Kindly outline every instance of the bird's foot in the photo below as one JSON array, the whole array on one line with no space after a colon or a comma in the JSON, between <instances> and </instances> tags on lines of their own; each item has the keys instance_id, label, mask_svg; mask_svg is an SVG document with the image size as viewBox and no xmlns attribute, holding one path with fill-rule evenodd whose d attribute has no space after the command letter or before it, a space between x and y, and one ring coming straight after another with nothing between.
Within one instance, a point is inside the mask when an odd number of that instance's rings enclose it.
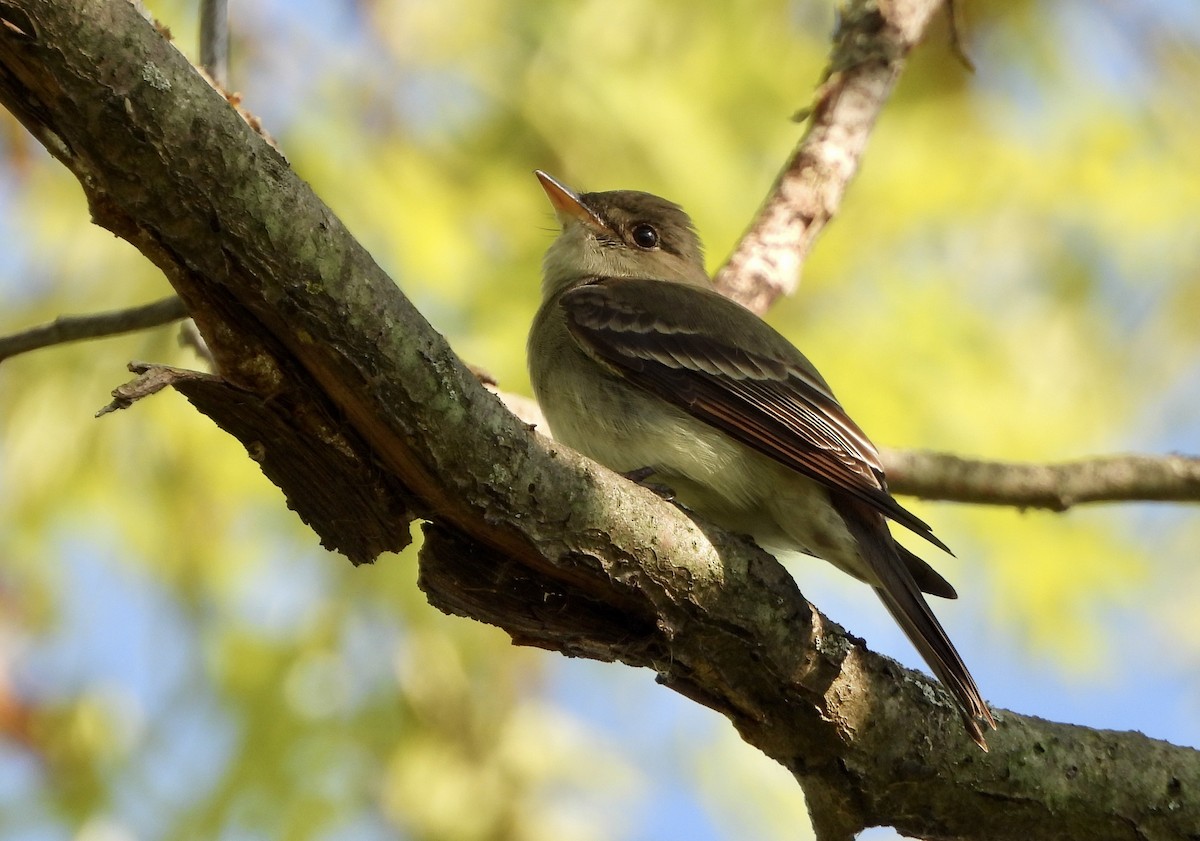
<instances>
[{"instance_id":1,"label":"bird's foot","mask_svg":"<svg viewBox=\"0 0 1200 841\"><path fill-rule=\"evenodd\" d=\"M668 501L672 501L676 498L674 490L663 484L645 481L656 473L656 469L650 465L622 473L625 478L642 486Z\"/></svg>"}]
</instances>

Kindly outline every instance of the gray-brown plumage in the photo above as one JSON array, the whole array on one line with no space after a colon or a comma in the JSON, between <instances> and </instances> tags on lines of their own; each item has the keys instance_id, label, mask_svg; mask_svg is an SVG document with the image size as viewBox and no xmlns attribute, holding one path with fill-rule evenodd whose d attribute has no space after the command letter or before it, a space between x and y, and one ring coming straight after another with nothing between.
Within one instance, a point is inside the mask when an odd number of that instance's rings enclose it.
<instances>
[{"instance_id":1,"label":"gray-brown plumage","mask_svg":"<svg viewBox=\"0 0 1200 841\"><path fill-rule=\"evenodd\" d=\"M954 599L955 589L922 560L895 542L885 520L891 519L945 550L928 526L889 495L876 448L840 406L823 377L791 343L751 312L715 292L704 270L700 242L686 214L676 205L647 193L624 191L576 195L540 171L539 177L564 228L544 258L543 300L529 335L529 368L536 395L555 438L619 472L653 468L655 481L669 486L683 504L730 530L752 535L764 548L815 554L875 588L883 603L954 698L971 737L986 750L980 722L996 725L965 665L926 602L921 591Z\"/></svg>"}]
</instances>

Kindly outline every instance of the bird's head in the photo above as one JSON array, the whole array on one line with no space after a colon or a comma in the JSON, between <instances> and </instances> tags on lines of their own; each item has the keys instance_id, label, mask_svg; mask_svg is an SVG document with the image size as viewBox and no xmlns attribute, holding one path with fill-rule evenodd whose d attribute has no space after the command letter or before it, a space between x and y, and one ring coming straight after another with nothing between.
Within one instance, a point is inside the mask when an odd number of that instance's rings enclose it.
<instances>
[{"instance_id":1,"label":"bird's head","mask_svg":"<svg viewBox=\"0 0 1200 841\"><path fill-rule=\"evenodd\" d=\"M586 279L594 277L624 277L647 278L707 287L712 285L705 271L701 244L690 218L678 205L652 194L636 191L614 191L577 194L542 171L536 171L537 176L548 196L562 227L562 232L548 250L544 262L543 297L547 298Z\"/></svg>"}]
</instances>

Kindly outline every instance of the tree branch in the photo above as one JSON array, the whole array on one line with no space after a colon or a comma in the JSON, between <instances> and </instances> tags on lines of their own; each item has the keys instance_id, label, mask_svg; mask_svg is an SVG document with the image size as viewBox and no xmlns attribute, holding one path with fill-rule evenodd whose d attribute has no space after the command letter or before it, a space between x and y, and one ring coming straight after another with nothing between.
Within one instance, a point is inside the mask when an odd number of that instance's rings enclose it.
<instances>
[{"instance_id":1,"label":"tree branch","mask_svg":"<svg viewBox=\"0 0 1200 841\"><path fill-rule=\"evenodd\" d=\"M869 825L887 824L914 835L988 839L1186 837L1200 830L1200 754L1133 734L1096 731L1004 713L989 756L981 755L959 730L951 703L930 680L875 654L810 607L777 561L747 543L696 522L646 490L529 431L488 392L284 161L125 0L0 0L0 99L80 179L97 222L125 237L164 270L211 346L220 376L178 379L203 388L188 398L242 440L259 463L320 459L320 475L279 469L272 476L295 506L353 483L371 482L361 505L406 509L390 519L396 538L414 513L430 522L420 560L422 585L434 605L502 626L520 643L656 669L662 683L726 715L745 739L790 769L802 783L822 837L842 839ZM314 525L328 544L343 546L359 523L332 517ZM228 403L247 403L260 417L237 415ZM264 442L257 425L285 430Z\"/></svg>"},{"instance_id":2,"label":"tree branch","mask_svg":"<svg viewBox=\"0 0 1200 841\"><path fill-rule=\"evenodd\" d=\"M1163 456L1128 455L1093 458L1058 464L1026 464L966 459L948 454L919 451L887 451L883 455L889 483L895 491L930 499L1066 511L1073 506L1086 503L1147 501L1200 502L1200 457L1179 455Z\"/></svg>"},{"instance_id":3,"label":"tree branch","mask_svg":"<svg viewBox=\"0 0 1200 841\"><path fill-rule=\"evenodd\" d=\"M880 453L892 492L932 500L1048 509L1061 512L1077 504L1108 502L1200 502L1200 457L1177 455L1166 456L1132 455L1095 457L1062 464L1027 464L969 459L945 453L915 450L884 450ZM527 397L492 389L507 408L523 421L548 435L548 426L537 402Z\"/></svg>"},{"instance_id":4,"label":"tree branch","mask_svg":"<svg viewBox=\"0 0 1200 841\"><path fill-rule=\"evenodd\" d=\"M188 317L186 309L179 296L173 296L145 305L89 315L73 316L60 316L52 322L0 337L0 362L23 353L55 345L77 341L112 336L163 325Z\"/></svg>"},{"instance_id":5,"label":"tree branch","mask_svg":"<svg viewBox=\"0 0 1200 841\"><path fill-rule=\"evenodd\" d=\"M229 37L228 0L200 0L200 55L201 65L219 88L226 88L229 84Z\"/></svg>"},{"instance_id":6,"label":"tree branch","mask_svg":"<svg viewBox=\"0 0 1200 841\"><path fill-rule=\"evenodd\" d=\"M848 184L857 171L871 131L903 69L907 55L918 42L943 0L906 0L902 2L854 2L839 7L840 16L829 64L808 115L808 128L751 225L715 279L716 288L761 315L778 297L793 292L798 285L803 261L818 234L838 210Z\"/></svg>"}]
</instances>

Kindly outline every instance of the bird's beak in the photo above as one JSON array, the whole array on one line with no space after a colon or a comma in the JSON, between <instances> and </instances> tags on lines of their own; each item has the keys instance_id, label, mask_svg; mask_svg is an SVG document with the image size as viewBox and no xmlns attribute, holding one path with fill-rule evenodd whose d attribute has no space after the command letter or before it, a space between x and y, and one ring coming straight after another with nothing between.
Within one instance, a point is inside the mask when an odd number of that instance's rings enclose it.
<instances>
[{"instance_id":1,"label":"bird's beak","mask_svg":"<svg viewBox=\"0 0 1200 841\"><path fill-rule=\"evenodd\" d=\"M574 192L543 171L535 169L535 174L539 180L551 203L560 222L565 226L572 221L576 221L598 232L609 232L609 226L590 209L583 204Z\"/></svg>"}]
</instances>

